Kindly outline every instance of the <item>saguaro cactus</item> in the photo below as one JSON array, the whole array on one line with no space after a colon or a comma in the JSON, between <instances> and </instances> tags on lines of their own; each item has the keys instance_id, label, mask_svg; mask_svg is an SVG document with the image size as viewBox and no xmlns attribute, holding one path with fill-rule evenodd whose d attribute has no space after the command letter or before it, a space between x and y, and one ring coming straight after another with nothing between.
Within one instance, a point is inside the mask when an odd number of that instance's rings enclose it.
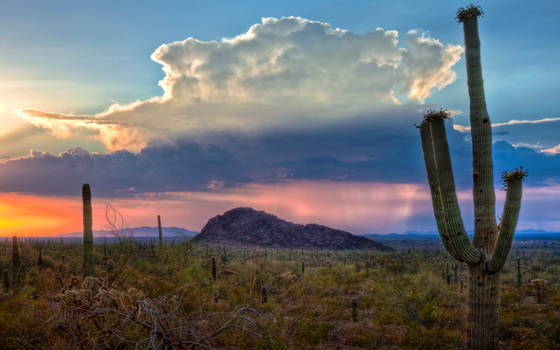
<instances>
[{"instance_id":1,"label":"saguaro cactus","mask_svg":"<svg viewBox=\"0 0 560 350\"><path fill-rule=\"evenodd\" d=\"M519 258L517 258L517 288L520 289L521 289L522 283L522 278L521 263Z\"/></svg>"},{"instance_id":2,"label":"saguaro cactus","mask_svg":"<svg viewBox=\"0 0 560 350\"><path fill-rule=\"evenodd\" d=\"M92 218L91 192L89 183L82 186L83 212L83 246L84 250L83 263L83 276L94 276L94 266L93 243Z\"/></svg>"},{"instance_id":3,"label":"saguaro cactus","mask_svg":"<svg viewBox=\"0 0 560 350\"><path fill-rule=\"evenodd\" d=\"M457 282L458 280L458 268L457 264L455 264L453 265L454 273L454 281Z\"/></svg>"},{"instance_id":4,"label":"saguaro cactus","mask_svg":"<svg viewBox=\"0 0 560 350\"><path fill-rule=\"evenodd\" d=\"M160 249L163 245L163 237L162 233L161 218L159 214L157 217L158 226L159 244Z\"/></svg>"},{"instance_id":5,"label":"saguaro cactus","mask_svg":"<svg viewBox=\"0 0 560 350\"><path fill-rule=\"evenodd\" d=\"M2 282L5 295L9 293L10 285L9 271L6 269L5 268L2 272Z\"/></svg>"},{"instance_id":6,"label":"saguaro cactus","mask_svg":"<svg viewBox=\"0 0 560 350\"><path fill-rule=\"evenodd\" d=\"M475 230L472 244L469 240L463 224L457 199L444 123L449 114L445 111L428 111L420 126L422 146L437 227L446 250L456 259L469 265L469 310L468 349L496 349L498 345L498 316L500 271L504 265L510 250L520 208L522 189L522 180L527 174L522 168L502 174L507 192L504 210L500 224L496 224L493 167L491 148L492 144L491 125L487 111L483 85L478 28L478 19L483 13L479 6L470 5L466 8L459 8L456 19L463 24L466 53L467 76L470 101L470 117L473 159L473 180L474 218Z\"/></svg>"},{"instance_id":7,"label":"saguaro cactus","mask_svg":"<svg viewBox=\"0 0 560 350\"><path fill-rule=\"evenodd\" d=\"M217 272L216 261L214 257L212 259L212 277L215 282L217 278Z\"/></svg>"},{"instance_id":8,"label":"saguaro cactus","mask_svg":"<svg viewBox=\"0 0 560 350\"><path fill-rule=\"evenodd\" d=\"M40 245L39 250L38 261L38 265L41 266L43 265L42 252L42 248Z\"/></svg>"},{"instance_id":9,"label":"saguaro cactus","mask_svg":"<svg viewBox=\"0 0 560 350\"><path fill-rule=\"evenodd\" d=\"M18 240L16 236L12 236L12 283L14 290L18 289L20 280L21 261L20 258Z\"/></svg>"},{"instance_id":10,"label":"saguaro cactus","mask_svg":"<svg viewBox=\"0 0 560 350\"><path fill-rule=\"evenodd\" d=\"M357 322L358 320L358 302L356 298L352 298L351 302L352 310L352 318L353 322Z\"/></svg>"},{"instance_id":11,"label":"saguaro cactus","mask_svg":"<svg viewBox=\"0 0 560 350\"><path fill-rule=\"evenodd\" d=\"M261 289L261 300L262 304L266 304L268 300L268 293L267 288L266 286L262 286Z\"/></svg>"}]
</instances>

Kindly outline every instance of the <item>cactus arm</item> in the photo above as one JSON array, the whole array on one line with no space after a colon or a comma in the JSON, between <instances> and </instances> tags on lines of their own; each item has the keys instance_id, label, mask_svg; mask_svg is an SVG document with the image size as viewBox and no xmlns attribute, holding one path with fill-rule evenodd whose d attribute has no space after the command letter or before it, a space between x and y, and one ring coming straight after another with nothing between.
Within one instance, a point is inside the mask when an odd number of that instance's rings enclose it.
<instances>
[{"instance_id":1,"label":"cactus arm","mask_svg":"<svg viewBox=\"0 0 560 350\"><path fill-rule=\"evenodd\" d=\"M522 177L507 181L507 191L502 218L500 225L501 228L493 255L488 264L487 270L493 273L500 271L504 265L510 252L521 204L522 190Z\"/></svg>"},{"instance_id":2,"label":"cactus arm","mask_svg":"<svg viewBox=\"0 0 560 350\"><path fill-rule=\"evenodd\" d=\"M444 245L449 254L458 260L473 265L478 264L481 260L482 255L469 241L461 216L455 189L451 162L443 118L427 118L420 124L420 130L423 153L432 197L432 202L438 230Z\"/></svg>"},{"instance_id":3,"label":"cactus arm","mask_svg":"<svg viewBox=\"0 0 560 350\"><path fill-rule=\"evenodd\" d=\"M470 101L470 118L473 156L473 191L475 222L475 230L473 242L474 246L491 252L494 247L498 229L495 218L495 198L493 173L491 124L486 105L482 74L480 50L480 43L478 29L478 16L469 16L463 20L468 89Z\"/></svg>"}]
</instances>

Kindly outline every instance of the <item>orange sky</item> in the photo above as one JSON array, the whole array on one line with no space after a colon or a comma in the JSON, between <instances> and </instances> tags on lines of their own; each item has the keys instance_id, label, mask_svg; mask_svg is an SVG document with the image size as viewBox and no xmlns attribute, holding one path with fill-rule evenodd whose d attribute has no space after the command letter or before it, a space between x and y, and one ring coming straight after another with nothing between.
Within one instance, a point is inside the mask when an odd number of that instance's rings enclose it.
<instances>
[{"instance_id":1,"label":"orange sky","mask_svg":"<svg viewBox=\"0 0 560 350\"><path fill-rule=\"evenodd\" d=\"M2 194L0 197L0 236L9 236L13 235L24 236L48 235L69 230L74 230L78 227L77 222L81 220L81 210L80 203L74 198L43 197L17 194Z\"/></svg>"},{"instance_id":2,"label":"orange sky","mask_svg":"<svg viewBox=\"0 0 560 350\"><path fill-rule=\"evenodd\" d=\"M393 231L406 228L406 219L416 211L430 209L427 195L419 185L370 183L348 183L305 181L296 181L280 184L252 184L238 188L205 192L190 192L149 194L134 198L112 200L104 198L96 198L93 190L94 229L108 229L105 217L105 205L110 202L122 212L128 227L143 226L154 226L156 215L161 214L165 225L183 227L193 230L200 230L209 218L238 206L248 206L275 214L280 217L300 223L315 222L335 227L359 232L364 230L363 225L370 226L372 221L376 222L379 230ZM53 197L12 194L0 194L0 236L43 236L82 230L81 197Z\"/></svg>"},{"instance_id":3,"label":"orange sky","mask_svg":"<svg viewBox=\"0 0 560 350\"><path fill-rule=\"evenodd\" d=\"M377 233L400 232L413 229L435 230L430 199L425 187L415 184L397 184L352 182L292 181L280 184L252 184L237 188L204 192L183 192L148 194L134 198L112 200L96 197L93 189L94 229L108 229L105 217L105 205L110 202L122 212L128 227L155 226L157 214L161 214L164 226L176 226L199 231L210 218L238 206L247 206L266 211L287 220L299 223L318 223L356 233ZM17 194L1 194L0 199L0 236L41 236L82 231L82 210L80 197L48 197ZM529 218L535 217L544 227L529 223L529 228L551 229L546 225L554 226L556 222L537 217L539 209L538 203L556 200L560 193L560 186L543 188L527 188L524 194L524 207L521 214ZM467 227L472 216L472 198L469 189L458 193ZM497 213L501 212L504 191L497 191L498 200Z\"/></svg>"}]
</instances>

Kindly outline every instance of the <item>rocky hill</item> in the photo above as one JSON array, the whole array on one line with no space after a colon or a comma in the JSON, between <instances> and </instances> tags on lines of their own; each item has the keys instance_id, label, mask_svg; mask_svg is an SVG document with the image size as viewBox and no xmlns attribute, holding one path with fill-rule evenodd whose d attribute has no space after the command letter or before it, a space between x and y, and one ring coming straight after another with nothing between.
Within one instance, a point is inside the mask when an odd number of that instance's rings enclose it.
<instances>
[{"instance_id":1,"label":"rocky hill","mask_svg":"<svg viewBox=\"0 0 560 350\"><path fill-rule=\"evenodd\" d=\"M285 221L263 211L258 211L251 208L235 208L215 217L211 218L201 231L193 240L199 243L226 246L246 246L259 247L282 248L329 249L373 249L381 251L392 251L392 248L377 242L343 231L316 224L301 225Z\"/></svg>"}]
</instances>

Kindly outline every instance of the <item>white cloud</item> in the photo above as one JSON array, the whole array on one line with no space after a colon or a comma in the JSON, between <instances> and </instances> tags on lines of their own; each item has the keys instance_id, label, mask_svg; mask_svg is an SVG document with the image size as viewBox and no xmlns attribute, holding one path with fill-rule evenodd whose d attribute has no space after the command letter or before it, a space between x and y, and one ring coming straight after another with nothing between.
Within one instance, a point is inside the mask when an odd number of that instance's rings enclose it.
<instances>
[{"instance_id":1,"label":"white cloud","mask_svg":"<svg viewBox=\"0 0 560 350\"><path fill-rule=\"evenodd\" d=\"M514 119L507 122L501 123L492 123L492 127L495 128L505 126L523 124L537 124L560 121L560 118L554 118L550 117L548 118L544 118L536 120L518 120ZM471 127L469 126L465 126L457 124L453 124L453 128L461 132L465 132L470 131Z\"/></svg>"},{"instance_id":2,"label":"white cloud","mask_svg":"<svg viewBox=\"0 0 560 350\"><path fill-rule=\"evenodd\" d=\"M558 135L560 131L560 118L556 117L549 117L533 120L518 120L514 119L507 122L492 124L494 141L505 141L517 147L524 147L531 148L539 152L553 154L560 153L559 139ZM455 124L454 123L453 128L463 133L470 132L471 127Z\"/></svg>"},{"instance_id":3,"label":"white cloud","mask_svg":"<svg viewBox=\"0 0 560 350\"><path fill-rule=\"evenodd\" d=\"M404 36L409 48L398 46L398 32L378 28L363 35L332 27L328 24L296 17L263 18L262 23L255 24L245 33L218 41L201 41L193 38L162 45L152 53L151 58L162 65L166 76L158 83L164 90L163 96L122 106L117 104L94 116L75 116L24 109L19 114L35 125L52 130L56 136L65 137L85 130L104 143L109 150L126 149L138 151L151 139L184 135L195 135L211 131L234 130L250 132L277 127L296 127L340 120L361 115L376 119L401 102L414 106L423 102L434 88L441 89L455 80L455 74L450 68L461 58L462 46L444 45L437 40L412 31Z\"/></svg>"}]
</instances>

